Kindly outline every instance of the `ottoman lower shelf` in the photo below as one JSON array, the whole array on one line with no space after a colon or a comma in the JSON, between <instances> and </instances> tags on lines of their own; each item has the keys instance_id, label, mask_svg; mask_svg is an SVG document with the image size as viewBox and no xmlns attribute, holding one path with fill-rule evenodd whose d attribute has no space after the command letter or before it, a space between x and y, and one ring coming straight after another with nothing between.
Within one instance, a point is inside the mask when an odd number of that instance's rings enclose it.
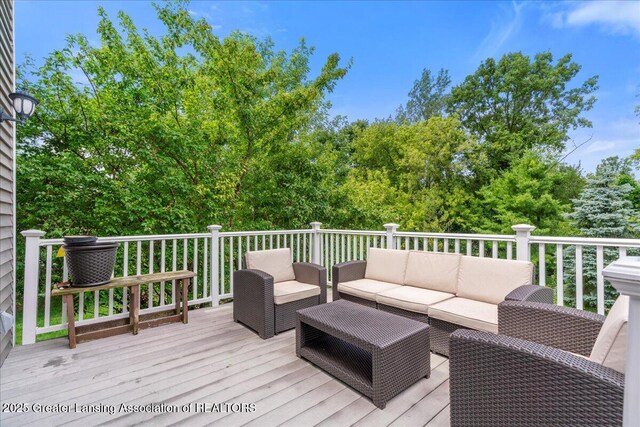
<instances>
[{"instance_id":1,"label":"ottoman lower shelf","mask_svg":"<svg viewBox=\"0 0 640 427\"><path fill-rule=\"evenodd\" d=\"M338 338L328 335L322 335L321 337L314 340L306 346L300 349L299 355L316 365L329 372L350 386L358 390L369 398L373 398L372 354L352 344L346 342Z\"/></svg>"}]
</instances>

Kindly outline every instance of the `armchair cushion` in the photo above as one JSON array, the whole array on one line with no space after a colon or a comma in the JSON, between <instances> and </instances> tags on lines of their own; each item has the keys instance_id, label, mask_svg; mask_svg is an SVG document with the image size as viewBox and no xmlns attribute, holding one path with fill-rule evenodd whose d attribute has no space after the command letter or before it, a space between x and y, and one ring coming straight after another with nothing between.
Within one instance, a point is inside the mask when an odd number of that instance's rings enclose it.
<instances>
[{"instance_id":1,"label":"armchair cushion","mask_svg":"<svg viewBox=\"0 0 640 427\"><path fill-rule=\"evenodd\" d=\"M625 365L627 345L627 329L629 310L629 296L619 296L607 316L595 342L589 359L622 373L625 373Z\"/></svg>"},{"instance_id":2,"label":"armchair cushion","mask_svg":"<svg viewBox=\"0 0 640 427\"><path fill-rule=\"evenodd\" d=\"M455 297L428 307L428 316L437 319L464 327L487 332L498 333L498 305L459 297Z\"/></svg>"},{"instance_id":3,"label":"armchair cushion","mask_svg":"<svg viewBox=\"0 0 640 427\"><path fill-rule=\"evenodd\" d=\"M299 282L294 280L286 281L274 283L274 303L277 305L284 304L295 301L320 295L322 289L318 286Z\"/></svg>"},{"instance_id":4,"label":"armchair cushion","mask_svg":"<svg viewBox=\"0 0 640 427\"><path fill-rule=\"evenodd\" d=\"M454 297L455 295L451 293L442 292L411 286L400 286L377 294L376 299L377 303L410 311L420 313L427 314L429 306L434 304Z\"/></svg>"},{"instance_id":5,"label":"armchair cushion","mask_svg":"<svg viewBox=\"0 0 640 427\"><path fill-rule=\"evenodd\" d=\"M366 279L360 279L347 282L338 283L338 291L344 293L372 301L376 301L376 294L392 289L402 287L402 285L375 280L364 278Z\"/></svg>"},{"instance_id":6,"label":"armchair cushion","mask_svg":"<svg viewBox=\"0 0 640 427\"><path fill-rule=\"evenodd\" d=\"M404 283L406 269L409 251L401 250L384 249L376 248L369 248L367 262L365 272L365 278L400 285Z\"/></svg>"},{"instance_id":7,"label":"armchair cushion","mask_svg":"<svg viewBox=\"0 0 640 427\"><path fill-rule=\"evenodd\" d=\"M247 251L245 259L247 269L254 269L263 271L273 276L274 283L286 281L295 280L295 275L292 261L290 248L277 249L257 251Z\"/></svg>"},{"instance_id":8,"label":"armchair cushion","mask_svg":"<svg viewBox=\"0 0 640 427\"><path fill-rule=\"evenodd\" d=\"M532 262L465 256L461 256L458 278L457 296L493 304L501 303L509 293L520 286L532 284L533 266Z\"/></svg>"},{"instance_id":9,"label":"armchair cushion","mask_svg":"<svg viewBox=\"0 0 640 427\"><path fill-rule=\"evenodd\" d=\"M459 254L439 253L435 253L419 251L409 251L404 284L417 287L455 294L457 289L458 270L461 256Z\"/></svg>"}]
</instances>

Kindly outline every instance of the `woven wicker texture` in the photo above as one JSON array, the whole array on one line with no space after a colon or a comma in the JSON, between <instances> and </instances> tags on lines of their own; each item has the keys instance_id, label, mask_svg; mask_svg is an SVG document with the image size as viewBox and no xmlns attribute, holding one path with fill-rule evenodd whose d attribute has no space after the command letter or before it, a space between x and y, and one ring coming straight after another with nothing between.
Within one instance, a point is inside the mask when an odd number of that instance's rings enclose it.
<instances>
[{"instance_id":1,"label":"woven wicker texture","mask_svg":"<svg viewBox=\"0 0 640 427\"><path fill-rule=\"evenodd\" d=\"M284 304L274 305L274 309L275 321L274 330L276 334L296 327L296 311L305 308L311 307L320 304L320 296L315 296L313 297L307 298Z\"/></svg>"},{"instance_id":2,"label":"woven wicker texture","mask_svg":"<svg viewBox=\"0 0 640 427\"><path fill-rule=\"evenodd\" d=\"M450 335L455 331L459 329L468 329L461 326L434 318L430 318L430 327L431 351L449 357L449 347Z\"/></svg>"},{"instance_id":3,"label":"woven wicker texture","mask_svg":"<svg viewBox=\"0 0 640 427\"><path fill-rule=\"evenodd\" d=\"M337 264L332 267L332 283L333 301L339 300L341 296L338 292L338 284L340 283L365 278L366 261L357 260Z\"/></svg>"},{"instance_id":4,"label":"woven wicker texture","mask_svg":"<svg viewBox=\"0 0 640 427\"><path fill-rule=\"evenodd\" d=\"M298 311L298 319L296 349L298 355L305 358L370 397L376 406L384 408L387 401L420 379L430 374L429 333L429 325L346 301L338 301Z\"/></svg>"},{"instance_id":5,"label":"woven wicker texture","mask_svg":"<svg viewBox=\"0 0 640 427\"><path fill-rule=\"evenodd\" d=\"M605 318L604 316L576 309L549 304L524 301L506 301L498 305L498 315L499 333L505 335L530 341L571 352L589 356Z\"/></svg>"},{"instance_id":6,"label":"woven wicker texture","mask_svg":"<svg viewBox=\"0 0 640 427\"><path fill-rule=\"evenodd\" d=\"M530 301L542 303L553 304L553 290L550 288L534 285L524 285L515 289L505 297L505 301Z\"/></svg>"},{"instance_id":7,"label":"woven wicker texture","mask_svg":"<svg viewBox=\"0 0 640 427\"><path fill-rule=\"evenodd\" d=\"M372 308L377 308L377 304L376 301L369 300L344 293L339 293L339 299L343 299L352 302L365 306Z\"/></svg>"},{"instance_id":8,"label":"woven wicker texture","mask_svg":"<svg viewBox=\"0 0 640 427\"><path fill-rule=\"evenodd\" d=\"M117 250L119 245L115 243L104 247L95 246L95 248L86 246L76 247L66 247L66 254L65 258L72 286L95 286L107 283L109 282L113 274Z\"/></svg>"},{"instance_id":9,"label":"woven wicker texture","mask_svg":"<svg viewBox=\"0 0 640 427\"><path fill-rule=\"evenodd\" d=\"M470 330L459 330L451 335L450 362L450 405L452 426L622 426L622 412L624 375L614 370L567 352L521 339Z\"/></svg>"}]
</instances>

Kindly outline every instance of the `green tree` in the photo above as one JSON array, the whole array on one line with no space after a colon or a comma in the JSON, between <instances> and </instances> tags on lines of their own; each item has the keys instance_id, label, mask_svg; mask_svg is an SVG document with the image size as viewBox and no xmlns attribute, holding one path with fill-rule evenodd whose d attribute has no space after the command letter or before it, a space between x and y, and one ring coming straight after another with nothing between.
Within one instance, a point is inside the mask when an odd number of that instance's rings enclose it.
<instances>
[{"instance_id":1,"label":"green tree","mask_svg":"<svg viewBox=\"0 0 640 427\"><path fill-rule=\"evenodd\" d=\"M604 160L599 164L595 173L587 177L586 185L579 198L574 201L574 210L567 216L575 227L586 237L605 238L637 238L640 234L640 224L636 221L640 214L633 207L628 197L632 190L632 186L627 183L619 184L620 175L628 171L628 164L616 157L611 157ZM595 309L597 302L597 288L596 247L584 247L582 256L583 262L583 276L584 302L586 307ZM576 281L575 262L575 246L565 249L565 289L569 289L569 294L565 296L565 300L571 304L575 304L575 285ZM608 307L612 306L618 293L608 283L605 287L605 302ZM618 257L617 249L613 248L604 248L603 254L605 265Z\"/></svg>"},{"instance_id":2,"label":"green tree","mask_svg":"<svg viewBox=\"0 0 640 427\"><path fill-rule=\"evenodd\" d=\"M399 108L396 115L396 121L401 122L406 121L410 123L414 123L428 119L434 116L443 116L448 98L448 89L451 83L451 79L447 70L443 69L439 70L437 76L432 75L431 69L423 69L420 79L415 81L411 90L408 95L409 99L406 105Z\"/></svg>"},{"instance_id":3,"label":"green tree","mask_svg":"<svg viewBox=\"0 0 640 427\"><path fill-rule=\"evenodd\" d=\"M591 77L580 83L574 81L581 67L573 61L570 54L563 56L554 64L551 52L539 53L533 58L517 52L506 54L497 61L492 58L485 60L473 74L466 77L464 81L452 89L448 110L452 114L457 114L465 127L477 137L486 155L486 162L476 172L483 186L490 178L507 169L527 151L534 149L560 151L568 139L568 130L591 126L591 122L584 117L583 113L591 109L596 99L592 94L597 88L597 76Z\"/></svg>"},{"instance_id":4,"label":"green tree","mask_svg":"<svg viewBox=\"0 0 640 427\"><path fill-rule=\"evenodd\" d=\"M159 38L137 28L131 18L120 11L117 24L99 7L99 45L93 46L84 35L69 36L66 47L49 55L42 66L22 69L20 85L41 100L41 109L19 130L18 189L19 228L44 227L51 236L80 231L101 234L159 233L204 230L207 224L220 223L227 227L285 227L302 224L325 211L324 198L313 194L311 182L330 167L317 159L325 154L302 138L328 107L324 97L347 72L336 53L329 56L317 76L310 78L309 60L314 51L302 41L290 53L274 50L271 40L260 41L239 31L219 40L205 20L193 20L184 1L155 6L159 20L164 24L166 34ZM265 209L276 202L289 204L281 211Z\"/></svg>"},{"instance_id":5,"label":"green tree","mask_svg":"<svg viewBox=\"0 0 640 427\"><path fill-rule=\"evenodd\" d=\"M525 223L536 226L536 233L544 235L567 235L572 231L565 216L571 209L571 200L579 195L584 182L577 168L562 165L555 165L554 161L534 152L528 152L507 171L479 190L477 202L473 211L475 217L473 222L475 231L489 233L512 233L511 225Z\"/></svg>"}]
</instances>

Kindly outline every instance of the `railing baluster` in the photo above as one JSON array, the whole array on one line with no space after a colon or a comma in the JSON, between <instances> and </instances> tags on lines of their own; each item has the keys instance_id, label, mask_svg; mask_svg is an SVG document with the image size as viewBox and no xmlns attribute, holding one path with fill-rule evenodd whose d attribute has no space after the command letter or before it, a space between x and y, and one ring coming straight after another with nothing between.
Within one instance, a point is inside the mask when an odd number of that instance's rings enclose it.
<instances>
[{"instance_id":1,"label":"railing baluster","mask_svg":"<svg viewBox=\"0 0 640 427\"><path fill-rule=\"evenodd\" d=\"M346 261L345 256L345 235L341 233L340 244L340 262L342 262Z\"/></svg>"},{"instance_id":2,"label":"railing baluster","mask_svg":"<svg viewBox=\"0 0 640 427\"><path fill-rule=\"evenodd\" d=\"M136 256L136 275L141 275L141 251L142 241L138 241L137 243Z\"/></svg>"},{"instance_id":3,"label":"railing baluster","mask_svg":"<svg viewBox=\"0 0 640 427\"><path fill-rule=\"evenodd\" d=\"M507 253L507 258L508 260L512 260L513 258L513 245L511 241L508 241L507 243L507 247L506 251Z\"/></svg>"},{"instance_id":4,"label":"railing baluster","mask_svg":"<svg viewBox=\"0 0 640 427\"><path fill-rule=\"evenodd\" d=\"M438 245L439 243L437 238L434 238L433 241L433 252L438 252Z\"/></svg>"},{"instance_id":5,"label":"railing baluster","mask_svg":"<svg viewBox=\"0 0 640 427\"><path fill-rule=\"evenodd\" d=\"M494 240L493 242L492 240L492 258L498 258L498 242Z\"/></svg>"},{"instance_id":6,"label":"railing baluster","mask_svg":"<svg viewBox=\"0 0 640 427\"><path fill-rule=\"evenodd\" d=\"M219 263L220 275L219 285L221 289L218 290L219 295L221 294L225 294L225 287L226 282L225 271L225 250L226 252L225 245L225 239L223 235L220 239L220 243L219 247L220 257Z\"/></svg>"},{"instance_id":7,"label":"railing baluster","mask_svg":"<svg viewBox=\"0 0 640 427\"><path fill-rule=\"evenodd\" d=\"M164 273L166 270L166 240L162 239L164 240L161 240L161 252L160 271ZM160 305L163 306L165 305L165 282L164 281L160 283Z\"/></svg>"},{"instance_id":8,"label":"railing baluster","mask_svg":"<svg viewBox=\"0 0 640 427\"><path fill-rule=\"evenodd\" d=\"M172 270L175 271L177 270L177 239L173 239L172 244ZM175 303L177 295L176 290L176 281L172 279L172 303Z\"/></svg>"},{"instance_id":9,"label":"railing baluster","mask_svg":"<svg viewBox=\"0 0 640 427\"><path fill-rule=\"evenodd\" d=\"M297 233L296 236L296 262L299 262L300 260L300 233Z\"/></svg>"},{"instance_id":10,"label":"railing baluster","mask_svg":"<svg viewBox=\"0 0 640 427\"><path fill-rule=\"evenodd\" d=\"M124 242L123 255L123 277L128 277L128 273L129 251L129 242ZM126 290L123 289L122 294L122 313L125 313L129 311L127 307L127 302L128 296ZM66 310L63 310L63 314L64 312Z\"/></svg>"},{"instance_id":11,"label":"railing baluster","mask_svg":"<svg viewBox=\"0 0 640 427\"><path fill-rule=\"evenodd\" d=\"M443 250L444 248L444 253L448 253L449 251L449 240L450 239L446 238L444 240L444 245Z\"/></svg>"},{"instance_id":12,"label":"railing baluster","mask_svg":"<svg viewBox=\"0 0 640 427\"><path fill-rule=\"evenodd\" d=\"M557 304L563 307L564 303L564 291L563 286L564 282L563 275L563 244L556 244L556 270L557 300Z\"/></svg>"},{"instance_id":13,"label":"railing baluster","mask_svg":"<svg viewBox=\"0 0 640 427\"><path fill-rule=\"evenodd\" d=\"M454 252L457 254L461 253L460 252L460 239L455 239L454 242Z\"/></svg>"},{"instance_id":14,"label":"railing baluster","mask_svg":"<svg viewBox=\"0 0 640 427\"><path fill-rule=\"evenodd\" d=\"M150 239L149 244L149 274L152 274L154 271L154 241ZM154 292L153 291L153 285L151 282L148 286L148 309L153 307Z\"/></svg>"},{"instance_id":15,"label":"railing baluster","mask_svg":"<svg viewBox=\"0 0 640 427\"><path fill-rule=\"evenodd\" d=\"M207 298L208 294L209 286L207 286L208 280L208 264L209 260L208 251L208 243L209 239L204 237L203 242L203 294L203 298Z\"/></svg>"},{"instance_id":16,"label":"railing baluster","mask_svg":"<svg viewBox=\"0 0 640 427\"><path fill-rule=\"evenodd\" d=\"M337 263L334 262L334 252L335 246L334 248L334 243L335 237L334 239L334 234L331 234L330 237L329 256L330 254L330 265L332 266Z\"/></svg>"},{"instance_id":17,"label":"railing baluster","mask_svg":"<svg viewBox=\"0 0 640 427\"><path fill-rule=\"evenodd\" d=\"M258 235L257 233L254 237L254 250L257 251L259 250L258 243Z\"/></svg>"},{"instance_id":18,"label":"railing baluster","mask_svg":"<svg viewBox=\"0 0 640 427\"><path fill-rule=\"evenodd\" d=\"M79 297L78 314L78 320L81 321L84 319L84 306L85 292L78 293Z\"/></svg>"},{"instance_id":19,"label":"railing baluster","mask_svg":"<svg viewBox=\"0 0 640 427\"><path fill-rule=\"evenodd\" d=\"M539 286L546 286L546 251L544 243L540 243L539 246Z\"/></svg>"},{"instance_id":20,"label":"railing baluster","mask_svg":"<svg viewBox=\"0 0 640 427\"><path fill-rule=\"evenodd\" d=\"M596 259L597 281L597 309L598 313L604 315L605 313L605 307L604 278L602 274L602 271L604 267L604 253L603 246L596 246Z\"/></svg>"},{"instance_id":21,"label":"railing baluster","mask_svg":"<svg viewBox=\"0 0 640 427\"><path fill-rule=\"evenodd\" d=\"M263 234L262 237L262 250L268 249L266 247L266 235Z\"/></svg>"},{"instance_id":22,"label":"railing baluster","mask_svg":"<svg viewBox=\"0 0 640 427\"><path fill-rule=\"evenodd\" d=\"M66 304L63 298L61 298L62 310L62 323L64 324L68 322ZM63 257L62 261L63 263L63 282L66 282L68 279L68 270L66 262L66 257Z\"/></svg>"},{"instance_id":23,"label":"railing baluster","mask_svg":"<svg viewBox=\"0 0 640 427\"><path fill-rule=\"evenodd\" d=\"M576 262L575 263L576 272L575 270L576 297L576 308L583 309L583 272L582 245L576 245L575 258Z\"/></svg>"},{"instance_id":24,"label":"railing baluster","mask_svg":"<svg viewBox=\"0 0 640 427\"><path fill-rule=\"evenodd\" d=\"M271 233L269 236L269 249L273 249L273 236Z\"/></svg>"},{"instance_id":25,"label":"railing baluster","mask_svg":"<svg viewBox=\"0 0 640 427\"><path fill-rule=\"evenodd\" d=\"M187 270L188 268L188 238L184 238L183 241L183 270Z\"/></svg>"},{"instance_id":26,"label":"railing baluster","mask_svg":"<svg viewBox=\"0 0 640 427\"><path fill-rule=\"evenodd\" d=\"M231 235L229 238L229 275L230 279L229 282L229 286L230 292L232 292L233 286L233 267L234 245L234 239Z\"/></svg>"},{"instance_id":27,"label":"railing baluster","mask_svg":"<svg viewBox=\"0 0 640 427\"><path fill-rule=\"evenodd\" d=\"M625 247L619 247L619 257L626 257L627 255L627 248Z\"/></svg>"},{"instance_id":28,"label":"railing baluster","mask_svg":"<svg viewBox=\"0 0 640 427\"><path fill-rule=\"evenodd\" d=\"M479 240L479 257L483 258L484 256L485 258L485 241L483 240Z\"/></svg>"},{"instance_id":29,"label":"railing baluster","mask_svg":"<svg viewBox=\"0 0 640 427\"><path fill-rule=\"evenodd\" d=\"M97 319L99 315L99 291L94 291L94 319Z\"/></svg>"},{"instance_id":30,"label":"railing baluster","mask_svg":"<svg viewBox=\"0 0 640 427\"><path fill-rule=\"evenodd\" d=\"M242 268L242 240L240 236L238 236L237 241L237 270L241 270Z\"/></svg>"},{"instance_id":31,"label":"railing baluster","mask_svg":"<svg viewBox=\"0 0 640 427\"><path fill-rule=\"evenodd\" d=\"M198 242L199 238L194 238L193 253L193 271L195 275L192 282L193 284L193 291L192 295L194 300L198 299Z\"/></svg>"},{"instance_id":32,"label":"railing baluster","mask_svg":"<svg viewBox=\"0 0 640 427\"><path fill-rule=\"evenodd\" d=\"M347 235L346 237L345 235L346 241L346 258L343 260L346 261L351 261L351 239L349 235Z\"/></svg>"},{"instance_id":33,"label":"railing baluster","mask_svg":"<svg viewBox=\"0 0 640 427\"><path fill-rule=\"evenodd\" d=\"M51 294L51 285L52 277L51 279L52 259L52 246L48 245L46 248L46 255L45 278L45 283L44 320L44 326L46 327L50 326L50 316Z\"/></svg>"},{"instance_id":34,"label":"railing baluster","mask_svg":"<svg viewBox=\"0 0 640 427\"><path fill-rule=\"evenodd\" d=\"M468 239L466 241L466 254L467 256L471 256L472 254L472 241Z\"/></svg>"}]
</instances>

